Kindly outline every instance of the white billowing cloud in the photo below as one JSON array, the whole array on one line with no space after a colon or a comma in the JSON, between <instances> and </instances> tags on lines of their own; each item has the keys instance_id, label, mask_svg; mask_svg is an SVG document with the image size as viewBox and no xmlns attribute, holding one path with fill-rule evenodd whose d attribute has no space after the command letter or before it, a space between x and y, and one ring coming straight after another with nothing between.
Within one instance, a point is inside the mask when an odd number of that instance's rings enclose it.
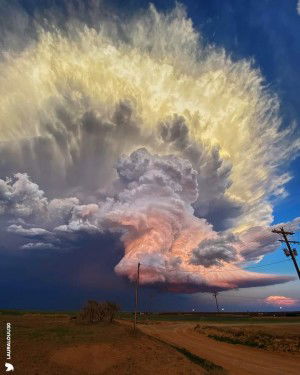
<instances>
[{"instance_id":1,"label":"white billowing cloud","mask_svg":"<svg viewBox=\"0 0 300 375\"><path fill-rule=\"evenodd\" d=\"M31 228L27 229L22 227L21 225L17 225L13 224L14 225L10 225L7 229L7 231L11 233L15 233L26 237L32 237L49 235L51 234L50 232L42 228Z\"/></svg>"},{"instance_id":2,"label":"white billowing cloud","mask_svg":"<svg viewBox=\"0 0 300 375\"><path fill-rule=\"evenodd\" d=\"M124 257L116 267L116 272L134 280L138 260L144 265L141 283L167 283L170 289L178 291L193 291L263 285L288 281L290 277L258 274L244 271L238 265L244 261L256 261L276 248L275 236L268 231L273 219L270 196L285 197L284 185L291 177L280 169L299 149L299 138L291 139L289 130L281 130L278 98L267 89L261 74L248 60L233 61L224 50L211 46L206 47L182 6L178 5L170 12L160 13L152 5L146 11L127 19L115 15L106 17L104 12L94 9L87 24L73 14L61 24L55 24L54 17L48 17L47 26L36 14L35 23L24 38L23 26L13 37L1 32L0 81L0 177L15 176L11 179L0 179L0 215L10 233L31 241L22 248L60 247L84 235L97 236L113 230L121 234L125 249Z\"/></svg>"},{"instance_id":3,"label":"white billowing cloud","mask_svg":"<svg viewBox=\"0 0 300 375\"><path fill-rule=\"evenodd\" d=\"M297 3L297 8L296 9L299 16L300 14L300 1L298 0Z\"/></svg>"},{"instance_id":4,"label":"white billowing cloud","mask_svg":"<svg viewBox=\"0 0 300 375\"><path fill-rule=\"evenodd\" d=\"M27 174L17 173L11 178L4 180L0 179L0 214L7 218L17 218L19 222L25 223L27 221L32 224L36 223L41 225L53 227L54 224L59 225L68 223L73 215L76 215L75 208L80 205L78 198L73 197L69 198L48 200L45 196L44 191L41 190L37 184L33 183ZM27 236L35 234L40 235L47 232L41 228L34 228L26 229L19 225L13 224L7 230Z\"/></svg>"},{"instance_id":5,"label":"white billowing cloud","mask_svg":"<svg viewBox=\"0 0 300 375\"><path fill-rule=\"evenodd\" d=\"M48 220L55 225L64 225L68 223L72 217L74 212L74 209L80 205L79 199L74 197L69 198L59 199L54 199L50 201L48 207L47 206Z\"/></svg>"},{"instance_id":6,"label":"white billowing cloud","mask_svg":"<svg viewBox=\"0 0 300 375\"><path fill-rule=\"evenodd\" d=\"M74 221L67 225L62 225L55 228L54 229L55 232L59 234L68 233L77 233L82 232L90 234L97 233L101 233L101 231L98 227L88 223L81 223L80 221L74 222Z\"/></svg>"},{"instance_id":7,"label":"white billowing cloud","mask_svg":"<svg viewBox=\"0 0 300 375\"><path fill-rule=\"evenodd\" d=\"M8 216L13 215L22 218L26 218L41 214L47 205L47 200L44 196L44 192L40 190L38 185L30 181L27 174L16 173L12 179L0 180L0 213Z\"/></svg>"},{"instance_id":8,"label":"white billowing cloud","mask_svg":"<svg viewBox=\"0 0 300 375\"><path fill-rule=\"evenodd\" d=\"M26 240L35 241L39 244L43 243L45 246L42 248L45 248L47 244L51 247L60 248L61 244L58 236L50 231L43 228L33 227L26 228L21 225L13 224L7 227L7 232L11 233L24 238ZM27 248L27 244L25 244L20 247L23 248ZM46 223L39 222L44 226ZM31 248L34 243L30 243Z\"/></svg>"},{"instance_id":9,"label":"white billowing cloud","mask_svg":"<svg viewBox=\"0 0 300 375\"><path fill-rule=\"evenodd\" d=\"M35 243L27 243L21 246L21 249L26 250L57 250L58 248L54 245L51 243L37 242L33 242Z\"/></svg>"}]
</instances>

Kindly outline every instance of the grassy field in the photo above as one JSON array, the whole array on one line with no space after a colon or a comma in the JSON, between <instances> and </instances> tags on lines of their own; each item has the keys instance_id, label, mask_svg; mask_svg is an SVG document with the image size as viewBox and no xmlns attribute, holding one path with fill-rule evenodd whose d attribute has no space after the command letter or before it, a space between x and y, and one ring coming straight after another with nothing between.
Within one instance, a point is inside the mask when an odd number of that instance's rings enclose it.
<instances>
[{"instance_id":1,"label":"grassy field","mask_svg":"<svg viewBox=\"0 0 300 375\"><path fill-rule=\"evenodd\" d=\"M12 361L16 369L16 373L27 374L59 375L63 373L68 375L101 374L111 375L126 374L130 375L159 373L170 374L224 374L225 372L212 361L196 355L180 345L169 345L140 332L136 335L132 335L132 325L127 323L133 319L133 313L119 313L118 319L125 320L122 324L118 323L78 324L71 317L77 314L73 311L64 312L0 310L1 337L5 338L5 327L7 322L11 323L12 349ZM273 350L281 350L289 347L291 352L299 351L300 323L300 317L264 317L240 315L218 314L144 314L138 316L139 327L160 327L165 328L173 322L187 322L191 330L196 334L212 338L216 343L220 341L234 345L241 344ZM1 358L5 357L5 345L1 345ZM271 348L266 345L268 340L278 344ZM198 330L193 329L198 326Z\"/></svg>"},{"instance_id":2,"label":"grassy field","mask_svg":"<svg viewBox=\"0 0 300 375\"><path fill-rule=\"evenodd\" d=\"M233 313L232 314L226 313L198 313L200 314L194 313L153 313L151 314L138 314L137 318L139 322L159 321L182 322L212 323L233 324L261 324L276 323L280 324L285 323L300 323L300 316L281 316L278 314L262 316ZM0 309L0 315L25 315L29 314L36 315L34 314L43 315L59 315L76 316L79 311L49 311L27 310L10 310ZM133 320L133 313L129 312L121 312L117 314L117 319Z\"/></svg>"},{"instance_id":3,"label":"grassy field","mask_svg":"<svg viewBox=\"0 0 300 375\"><path fill-rule=\"evenodd\" d=\"M17 315L15 316L31 314L42 315L65 315L72 316L77 314L79 312L77 311L61 311L33 310L18 310L4 309L0 309L0 315Z\"/></svg>"},{"instance_id":4,"label":"grassy field","mask_svg":"<svg viewBox=\"0 0 300 375\"><path fill-rule=\"evenodd\" d=\"M226 373L212 362L196 356L181 348L173 347L138 331L134 336L131 326L118 323L110 324L106 322L94 324L79 324L70 319L69 315L58 313L34 313L22 312L10 314L2 311L0 315L1 337L1 343L5 342L5 328L8 321L11 325L12 362L15 367L15 373L25 375L59 375L63 374L72 375L102 374L107 375L134 375L159 373L184 375L222 374ZM5 345L1 345L0 352L4 363L5 360Z\"/></svg>"},{"instance_id":5,"label":"grassy field","mask_svg":"<svg viewBox=\"0 0 300 375\"><path fill-rule=\"evenodd\" d=\"M217 315L189 314L153 314L147 315L138 315L138 322L143 323L154 321L187 322L193 322L207 324L211 323L234 324L263 324L276 323L280 324L285 323L300 323L300 316L257 316L230 315L221 314ZM128 320L133 318L133 313L120 313L119 318Z\"/></svg>"}]
</instances>

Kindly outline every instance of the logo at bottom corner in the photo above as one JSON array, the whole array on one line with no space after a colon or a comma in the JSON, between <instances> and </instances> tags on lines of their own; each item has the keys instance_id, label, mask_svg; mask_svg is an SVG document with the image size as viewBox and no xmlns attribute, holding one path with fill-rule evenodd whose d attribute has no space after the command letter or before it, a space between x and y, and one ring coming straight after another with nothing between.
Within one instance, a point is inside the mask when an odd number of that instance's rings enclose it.
<instances>
[{"instance_id":1,"label":"logo at bottom corner","mask_svg":"<svg viewBox=\"0 0 300 375\"><path fill-rule=\"evenodd\" d=\"M9 363L5 363L6 371L7 372L14 371L14 366L13 365Z\"/></svg>"}]
</instances>

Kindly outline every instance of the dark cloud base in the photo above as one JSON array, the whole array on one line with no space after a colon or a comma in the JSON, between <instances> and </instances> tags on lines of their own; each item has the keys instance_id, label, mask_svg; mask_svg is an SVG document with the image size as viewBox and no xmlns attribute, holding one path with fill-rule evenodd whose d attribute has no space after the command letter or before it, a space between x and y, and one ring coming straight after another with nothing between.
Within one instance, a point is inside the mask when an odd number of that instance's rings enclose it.
<instances>
[{"instance_id":1,"label":"dark cloud base","mask_svg":"<svg viewBox=\"0 0 300 375\"><path fill-rule=\"evenodd\" d=\"M2 309L50 310L72 311L80 309L87 299L106 300L113 300L119 303L125 311L132 311L134 307L134 283L130 283L127 278L118 277L113 271L115 264L123 257L124 248L117 235L98 237L92 241L88 238L82 240L82 247L75 250L63 252L59 251L33 250L14 252L9 252L2 247L0 251L1 260L0 269L0 280L1 288L0 305ZM157 311L173 309L183 310L188 309L191 304L184 295L180 296L169 291L162 285L157 287L146 286L140 287L140 306L142 310ZM82 252L84 247L84 257Z\"/></svg>"}]
</instances>

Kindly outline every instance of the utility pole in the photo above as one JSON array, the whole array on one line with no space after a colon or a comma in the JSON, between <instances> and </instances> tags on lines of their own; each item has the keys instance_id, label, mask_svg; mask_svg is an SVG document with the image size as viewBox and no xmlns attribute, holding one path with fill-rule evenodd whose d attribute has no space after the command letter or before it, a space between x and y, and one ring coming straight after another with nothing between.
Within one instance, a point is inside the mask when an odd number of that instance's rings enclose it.
<instances>
[{"instance_id":1,"label":"utility pole","mask_svg":"<svg viewBox=\"0 0 300 375\"><path fill-rule=\"evenodd\" d=\"M134 324L133 328L135 334L136 331L137 313L138 300L138 296L139 280L140 267L140 263L138 263L137 272L137 276L135 288L135 307L134 320Z\"/></svg>"},{"instance_id":2,"label":"utility pole","mask_svg":"<svg viewBox=\"0 0 300 375\"><path fill-rule=\"evenodd\" d=\"M219 312L219 307L218 303L217 296L218 293L215 291L214 290L213 294L215 298L216 306L217 308L217 312Z\"/></svg>"},{"instance_id":3,"label":"utility pole","mask_svg":"<svg viewBox=\"0 0 300 375\"><path fill-rule=\"evenodd\" d=\"M272 232L275 233L280 234L283 238L283 240L278 240L281 242L285 242L287 246L287 249L284 249L285 254L287 257L291 256L293 262L297 273L300 280L300 272L295 256L297 255L297 251L296 250L291 248L290 244L292 243L295 244L299 244L299 242L295 241L289 241L287 236L289 235L293 235L295 233L291 232L285 231L283 227L282 226L279 230L277 229L273 229Z\"/></svg>"}]
</instances>

